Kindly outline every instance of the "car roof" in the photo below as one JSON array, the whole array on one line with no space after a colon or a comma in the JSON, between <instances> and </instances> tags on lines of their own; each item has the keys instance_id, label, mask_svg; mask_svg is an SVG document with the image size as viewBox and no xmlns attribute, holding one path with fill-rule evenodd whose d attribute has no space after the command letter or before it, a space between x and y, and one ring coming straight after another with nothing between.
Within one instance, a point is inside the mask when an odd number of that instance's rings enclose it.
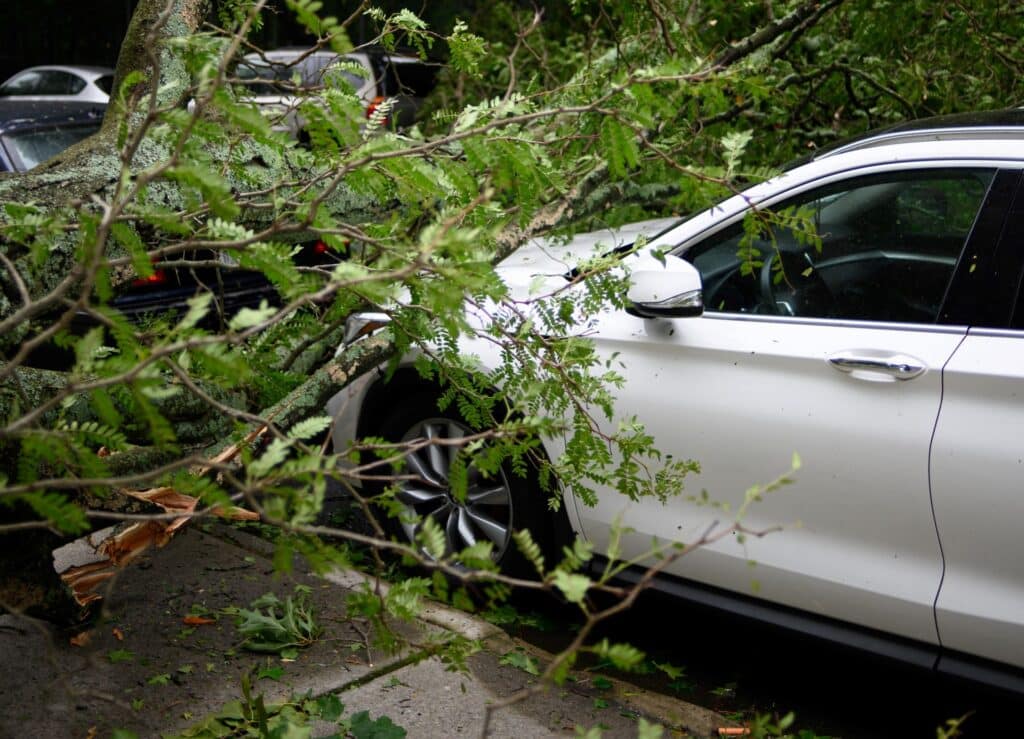
<instances>
[{"instance_id":1,"label":"car roof","mask_svg":"<svg viewBox=\"0 0 1024 739\"><path fill-rule=\"evenodd\" d=\"M59 123L68 123L75 124L101 121L106 107L103 103L59 100L29 100L14 98L0 98L0 133L6 133L16 130L36 128Z\"/></svg>"},{"instance_id":2,"label":"car roof","mask_svg":"<svg viewBox=\"0 0 1024 739\"><path fill-rule=\"evenodd\" d=\"M899 126L897 130L887 129L878 137L872 136L842 143L822 156L808 157L783 169L777 174L679 222L676 226L651 238L651 246L670 247L682 245L724 223L730 223L748 210L829 181L857 176L860 172L911 169L926 167L975 167L994 168L1006 166L1024 170L1024 125L1013 125L1018 113L1005 117L983 116L973 120L970 116L915 122Z\"/></svg>"},{"instance_id":3,"label":"car roof","mask_svg":"<svg viewBox=\"0 0 1024 739\"><path fill-rule=\"evenodd\" d=\"M62 71L82 74L89 77L108 75L115 73L112 68L100 66L80 65L38 65L23 69L11 76L13 77L29 71L42 70Z\"/></svg>"},{"instance_id":4,"label":"car roof","mask_svg":"<svg viewBox=\"0 0 1024 739\"><path fill-rule=\"evenodd\" d=\"M890 144L949 140L972 141L999 139L1024 139L1024 108L1011 108L988 111L960 113L908 121L877 129L823 147L784 166L783 171L839 154Z\"/></svg>"},{"instance_id":5,"label":"car roof","mask_svg":"<svg viewBox=\"0 0 1024 739\"><path fill-rule=\"evenodd\" d=\"M422 61L412 52L407 53L401 50L390 52L378 46L360 48L340 55L329 48L321 48L314 50L307 46L285 46L274 49L257 52L252 52L245 54L244 59L248 61L259 60L263 57L271 60L280 59L289 59L301 56L337 56L357 58L361 55L368 57L382 57L395 62L413 62Z\"/></svg>"},{"instance_id":6,"label":"car roof","mask_svg":"<svg viewBox=\"0 0 1024 739\"><path fill-rule=\"evenodd\" d=\"M301 55L324 55L337 56L336 52L328 48L322 48L313 50L309 47L295 46L287 46L261 52L251 52L245 55L245 59L255 58L257 59L263 56L270 58L277 57L287 58L294 57Z\"/></svg>"}]
</instances>

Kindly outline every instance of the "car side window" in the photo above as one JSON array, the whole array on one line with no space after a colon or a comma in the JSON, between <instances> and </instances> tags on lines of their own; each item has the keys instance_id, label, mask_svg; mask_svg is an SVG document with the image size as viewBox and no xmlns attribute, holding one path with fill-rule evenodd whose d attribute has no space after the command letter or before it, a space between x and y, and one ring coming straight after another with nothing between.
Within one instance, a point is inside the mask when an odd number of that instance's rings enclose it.
<instances>
[{"instance_id":1,"label":"car side window","mask_svg":"<svg viewBox=\"0 0 1024 739\"><path fill-rule=\"evenodd\" d=\"M957 262L995 172L988 169L948 169L883 174L857 178L814 190L757 212L691 248L686 255L703 275L705 307L707 311L892 322L935 323Z\"/></svg>"},{"instance_id":2,"label":"car side window","mask_svg":"<svg viewBox=\"0 0 1024 739\"><path fill-rule=\"evenodd\" d=\"M55 70L46 70L41 73L39 82L35 94L46 95L62 95L75 94L85 87L85 81L75 75Z\"/></svg>"},{"instance_id":3,"label":"car side window","mask_svg":"<svg viewBox=\"0 0 1024 739\"><path fill-rule=\"evenodd\" d=\"M28 95L39 94L39 88L41 83L42 73L36 70L32 70L18 75L4 84L0 90L0 95Z\"/></svg>"}]
</instances>

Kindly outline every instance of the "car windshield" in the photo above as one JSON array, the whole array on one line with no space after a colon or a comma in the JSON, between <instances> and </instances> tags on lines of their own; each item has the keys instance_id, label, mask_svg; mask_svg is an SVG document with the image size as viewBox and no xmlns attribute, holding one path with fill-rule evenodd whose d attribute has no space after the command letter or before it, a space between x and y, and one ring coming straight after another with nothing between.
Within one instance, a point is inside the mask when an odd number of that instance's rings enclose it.
<instances>
[{"instance_id":1,"label":"car windshield","mask_svg":"<svg viewBox=\"0 0 1024 739\"><path fill-rule=\"evenodd\" d=\"M20 170L26 171L51 158L65 149L99 130L99 122L94 125L86 125L11 133L5 136L6 145L17 161Z\"/></svg>"},{"instance_id":2,"label":"car windshield","mask_svg":"<svg viewBox=\"0 0 1024 739\"><path fill-rule=\"evenodd\" d=\"M323 68L322 61L313 57L309 57L300 62L290 61L277 61L267 62L252 60L243 61L237 68L236 75L242 82L243 86L256 95L280 95L293 94L299 89L311 89L322 84ZM357 90L363 83L363 79L354 73L331 66L330 71L331 75L338 74Z\"/></svg>"}]
</instances>

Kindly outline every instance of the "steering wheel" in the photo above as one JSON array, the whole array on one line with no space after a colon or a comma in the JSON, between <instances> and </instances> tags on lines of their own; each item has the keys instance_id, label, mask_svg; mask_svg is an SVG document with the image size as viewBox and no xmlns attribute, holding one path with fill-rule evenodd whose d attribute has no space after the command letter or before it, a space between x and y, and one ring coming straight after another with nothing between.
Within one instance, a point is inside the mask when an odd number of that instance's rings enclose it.
<instances>
[{"instance_id":1,"label":"steering wheel","mask_svg":"<svg viewBox=\"0 0 1024 739\"><path fill-rule=\"evenodd\" d=\"M835 300L827 284L818 273L806 252L795 253L786 251L774 250L765 258L759 277L761 303L759 312L777 315L826 317L831 315ZM775 277L780 268L784 276L776 285Z\"/></svg>"}]
</instances>

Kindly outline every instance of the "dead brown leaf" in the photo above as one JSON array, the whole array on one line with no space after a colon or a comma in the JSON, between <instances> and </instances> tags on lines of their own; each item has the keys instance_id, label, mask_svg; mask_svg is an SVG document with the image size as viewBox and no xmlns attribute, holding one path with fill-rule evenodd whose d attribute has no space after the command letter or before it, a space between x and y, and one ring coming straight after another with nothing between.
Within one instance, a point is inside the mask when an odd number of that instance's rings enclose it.
<instances>
[{"instance_id":1,"label":"dead brown leaf","mask_svg":"<svg viewBox=\"0 0 1024 739\"><path fill-rule=\"evenodd\" d=\"M119 641L124 641L124 636L123 631L117 627L113 627L112 630L113 636Z\"/></svg>"},{"instance_id":2,"label":"dead brown leaf","mask_svg":"<svg viewBox=\"0 0 1024 739\"><path fill-rule=\"evenodd\" d=\"M182 622L187 625L208 625L216 623L216 619L193 615L190 615L183 617Z\"/></svg>"},{"instance_id":3,"label":"dead brown leaf","mask_svg":"<svg viewBox=\"0 0 1024 739\"><path fill-rule=\"evenodd\" d=\"M72 646L83 647L87 645L91 640L92 636L92 632L87 630L80 633L70 638L69 641Z\"/></svg>"}]
</instances>

